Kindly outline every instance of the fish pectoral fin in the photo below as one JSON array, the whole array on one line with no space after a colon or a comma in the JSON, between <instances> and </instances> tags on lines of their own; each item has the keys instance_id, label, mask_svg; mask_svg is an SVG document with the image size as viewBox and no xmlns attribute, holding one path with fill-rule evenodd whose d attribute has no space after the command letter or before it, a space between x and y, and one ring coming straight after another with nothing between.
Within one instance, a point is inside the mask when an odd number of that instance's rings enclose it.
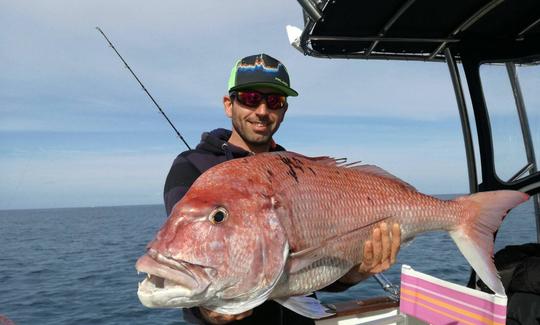
<instances>
[{"instance_id":1,"label":"fish pectoral fin","mask_svg":"<svg viewBox=\"0 0 540 325\"><path fill-rule=\"evenodd\" d=\"M312 247L295 253L290 253L286 268L288 269L290 274L296 273L314 263L319 260L323 257L321 246Z\"/></svg>"},{"instance_id":2,"label":"fish pectoral fin","mask_svg":"<svg viewBox=\"0 0 540 325\"><path fill-rule=\"evenodd\" d=\"M283 306L299 314L309 318L316 319L327 317L334 315L334 313L329 312L329 309L322 304L318 299L312 297L304 296L295 296L287 298L278 298L274 300Z\"/></svg>"},{"instance_id":3,"label":"fish pectoral fin","mask_svg":"<svg viewBox=\"0 0 540 325\"><path fill-rule=\"evenodd\" d=\"M307 267L317 261L327 256L328 251L335 251L335 247L339 247L344 243L349 243L349 242L359 238L368 238L371 234L372 226L380 222L383 222L391 217L383 217L368 224L362 225L345 233L339 234L322 240L318 245L306 248L299 251L290 253L286 268L291 273L295 273ZM362 249L359 245L358 250Z\"/></svg>"}]
</instances>

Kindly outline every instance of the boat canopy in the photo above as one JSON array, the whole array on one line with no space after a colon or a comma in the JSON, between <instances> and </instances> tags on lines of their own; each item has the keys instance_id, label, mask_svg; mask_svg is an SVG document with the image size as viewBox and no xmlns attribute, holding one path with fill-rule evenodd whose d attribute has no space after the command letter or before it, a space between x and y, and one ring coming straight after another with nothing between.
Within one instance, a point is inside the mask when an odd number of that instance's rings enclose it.
<instances>
[{"instance_id":1,"label":"boat canopy","mask_svg":"<svg viewBox=\"0 0 540 325\"><path fill-rule=\"evenodd\" d=\"M445 61L444 49L450 48L456 60L460 61L465 52L473 52L485 59L495 60L511 57L520 59L519 63L540 62L540 1L536 0L386 0L341 1L337 0L297 0L304 9L305 26L299 45L305 54L317 57Z\"/></svg>"}]
</instances>

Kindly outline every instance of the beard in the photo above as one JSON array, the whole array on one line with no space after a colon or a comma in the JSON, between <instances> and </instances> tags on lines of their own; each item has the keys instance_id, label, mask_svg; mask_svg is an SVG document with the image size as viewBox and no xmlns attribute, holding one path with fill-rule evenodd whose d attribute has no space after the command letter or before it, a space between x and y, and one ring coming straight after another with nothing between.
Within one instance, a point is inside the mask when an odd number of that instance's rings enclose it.
<instances>
[{"instance_id":1,"label":"beard","mask_svg":"<svg viewBox=\"0 0 540 325\"><path fill-rule=\"evenodd\" d=\"M234 131L240 136L245 143L251 146L265 146L271 143L273 134L277 131L277 127L268 134L262 134L256 133L246 127L240 122L233 119L232 123ZM249 122L244 122L247 123Z\"/></svg>"}]
</instances>

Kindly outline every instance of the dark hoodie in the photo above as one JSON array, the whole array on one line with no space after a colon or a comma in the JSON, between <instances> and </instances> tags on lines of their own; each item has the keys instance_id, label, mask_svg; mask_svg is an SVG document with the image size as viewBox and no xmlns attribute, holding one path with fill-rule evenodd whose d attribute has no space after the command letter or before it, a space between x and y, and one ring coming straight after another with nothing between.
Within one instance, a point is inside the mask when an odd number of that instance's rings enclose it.
<instances>
[{"instance_id":1,"label":"dark hoodie","mask_svg":"<svg viewBox=\"0 0 540 325\"><path fill-rule=\"evenodd\" d=\"M164 189L164 200L167 216L171 213L173 207L186 193L195 180L205 171L218 164L235 158L248 157L251 153L227 142L233 132L222 128L203 133L201 137L201 142L197 145L196 149L183 152L175 159L168 174ZM270 151L284 151L285 149L278 145L272 144Z\"/></svg>"},{"instance_id":2,"label":"dark hoodie","mask_svg":"<svg viewBox=\"0 0 540 325\"><path fill-rule=\"evenodd\" d=\"M173 207L186 193L195 180L205 171L218 164L235 158L248 157L251 153L233 145L227 142L233 132L223 129L217 129L207 133L203 133L201 137L201 141L196 149L182 152L174 161L167 177L164 190L164 198L167 215L169 215ZM227 324L268 324L277 325L282 324L309 325L314 324L313 320L304 317L283 307L274 301L268 301L254 309L252 315L240 321L235 321ZM183 309L185 320L192 323L205 324L198 308ZM272 144L270 151L284 151L285 149L278 145Z\"/></svg>"}]
</instances>

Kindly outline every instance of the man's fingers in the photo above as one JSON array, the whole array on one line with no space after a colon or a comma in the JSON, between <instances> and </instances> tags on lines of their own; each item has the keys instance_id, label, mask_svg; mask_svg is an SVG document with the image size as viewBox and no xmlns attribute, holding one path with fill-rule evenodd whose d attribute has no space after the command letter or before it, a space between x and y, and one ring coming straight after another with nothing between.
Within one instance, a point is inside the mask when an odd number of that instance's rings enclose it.
<instances>
[{"instance_id":1,"label":"man's fingers","mask_svg":"<svg viewBox=\"0 0 540 325\"><path fill-rule=\"evenodd\" d=\"M382 248L381 231L378 227L373 230L373 239L372 243L373 247L373 260L374 264L376 264L380 263L382 254Z\"/></svg>"},{"instance_id":2,"label":"man's fingers","mask_svg":"<svg viewBox=\"0 0 540 325\"><path fill-rule=\"evenodd\" d=\"M399 252L401 241L401 230L399 224L395 223L394 223L392 227L392 239L391 248L390 263L393 264L396 262L397 253Z\"/></svg>"},{"instance_id":3,"label":"man's fingers","mask_svg":"<svg viewBox=\"0 0 540 325\"><path fill-rule=\"evenodd\" d=\"M401 241L401 230L399 224L394 224L390 228L387 223L382 223L373 229L372 238L364 243L363 252L363 259L357 270L359 272L368 275L383 272L390 268L396 261L396 257L400 247Z\"/></svg>"},{"instance_id":4,"label":"man's fingers","mask_svg":"<svg viewBox=\"0 0 540 325\"><path fill-rule=\"evenodd\" d=\"M363 262L367 264L371 264L373 261L373 246L372 241L368 240L369 241L366 241L364 245Z\"/></svg>"},{"instance_id":5,"label":"man's fingers","mask_svg":"<svg viewBox=\"0 0 540 325\"><path fill-rule=\"evenodd\" d=\"M201 312L204 318L209 322L213 324L226 324L235 320L240 320L251 315L253 310L249 310L245 312L239 314L233 315L222 314L205 308L203 307L198 307Z\"/></svg>"},{"instance_id":6,"label":"man's fingers","mask_svg":"<svg viewBox=\"0 0 540 325\"><path fill-rule=\"evenodd\" d=\"M372 262L373 264L373 247L372 242L369 240L364 243L363 256L362 261L359 267L358 271L361 272L368 272L371 267Z\"/></svg>"},{"instance_id":7,"label":"man's fingers","mask_svg":"<svg viewBox=\"0 0 540 325\"><path fill-rule=\"evenodd\" d=\"M378 263L383 263L383 264L389 261L391 253L390 242L390 238L389 229L387 224L383 222L380 226L381 236L381 258Z\"/></svg>"}]
</instances>

